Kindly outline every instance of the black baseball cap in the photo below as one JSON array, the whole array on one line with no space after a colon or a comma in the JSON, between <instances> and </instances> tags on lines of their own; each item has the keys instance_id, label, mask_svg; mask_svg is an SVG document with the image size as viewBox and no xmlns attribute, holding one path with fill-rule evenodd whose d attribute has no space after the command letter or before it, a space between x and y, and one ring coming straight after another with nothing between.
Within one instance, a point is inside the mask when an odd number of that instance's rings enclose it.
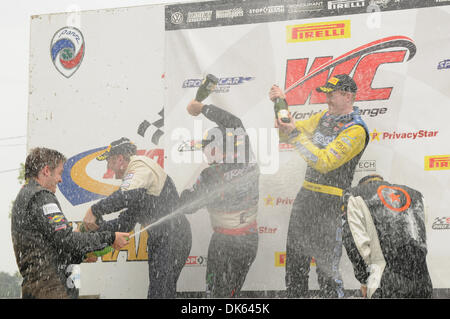
<instances>
[{"instance_id":1,"label":"black baseball cap","mask_svg":"<svg viewBox=\"0 0 450 319\"><path fill-rule=\"evenodd\" d=\"M236 135L232 132L227 130L226 128L221 126L217 126L210 129L206 132L202 140L202 149L203 149L210 144L214 144L216 146L223 145L221 146L225 147L227 139L227 137L233 137L234 139L234 146L237 146L243 143L242 139L238 139L240 135ZM242 136L246 136L245 134Z\"/></svg>"},{"instance_id":2,"label":"black baseball cap","mask_svg":"<svg viewBox=\"0 0 450 319\"><path fill-rule=\"evenodd\" d=\"M241 128L234 129L229 127L229 129L219 126L208 130L200 143L203 152L207 146L212 146L212 148L217 148L222 150L222 154L224 157L224 163L229 161L233 157L232 163L237 163L241 161L247 163L249 162L251 155L249 138L245 131ZM232 142L233 146L230 146Z\"/></svg>"},{"instance_id":3,"label":"black baseball cap","mask_svg":"<svg viewBox=\"0 0 450 319\"><path fill-rule=\"evenodd\" d=\"M357 92L357 86L353 79L348 75L346 74L342 74L331 77L324 86L321 86L317 88L316 89L317 92L326 93L330 93L336 91L343 91L355 93Z\"/></svg>"},{"instance_id":4,"label":"black baseball cap","mask_svg":"<svg viewBox=\"0 0 450 319\"><path fill-rule=\"evenodd\" d=\"M111 142L111 143L107 148L105 152L95 158L98 160L101 161L108 159L110 156L118 154L123 154L132 155L136 154L137 147L128 138L124 137L123 137L118 140Z\"/></svg>"}]
</instances>

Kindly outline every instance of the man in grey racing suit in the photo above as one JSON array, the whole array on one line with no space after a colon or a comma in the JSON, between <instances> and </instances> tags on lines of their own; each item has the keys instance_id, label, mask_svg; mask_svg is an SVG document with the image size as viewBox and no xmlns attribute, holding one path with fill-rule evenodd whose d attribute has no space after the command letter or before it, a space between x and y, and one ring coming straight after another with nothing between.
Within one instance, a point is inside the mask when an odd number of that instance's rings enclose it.
<instances>
[{"instance_id":1,"label":"man in grey racing suit","mask_svg":"<svg viewBox=\"0 0 450 319\"><path fill-rule=\"evenodd\" d=\"M193 99L186 108L190 114L194 116L201 114L219 126L208 131L202 142L202 149L208 160L209 166L201 172L192 188L182 191L180 198L180 203L185 213L193 213L204 207L208 210L213 232L208 248L206 278L207 291L215 298L230 298L238 296L243 285L248 272L256 256L258 245L257 222L257 208L259 196L259 168L257 164L250 162L251 153L248 137L240 119L234 115L214 105L205 105Z\"/></svg>"}]
</instances>

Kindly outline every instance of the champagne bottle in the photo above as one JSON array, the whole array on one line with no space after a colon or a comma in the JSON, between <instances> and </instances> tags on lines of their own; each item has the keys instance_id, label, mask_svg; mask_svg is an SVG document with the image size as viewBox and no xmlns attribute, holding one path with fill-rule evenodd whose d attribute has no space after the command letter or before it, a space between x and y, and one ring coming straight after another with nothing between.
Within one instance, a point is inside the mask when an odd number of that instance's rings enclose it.
<instances>
[{"instance_id":1,"label":"champagne bottle","mask_svg":"<svg viewBox=\"0 0 450 319\"><path fill-rule=\"evenodd\" d=\"M89 258L94 256L96 257L100 257L112 251L112 246L108 246L104 248L104 249L87 253L85 257L85 258ZM88 231L84 225L85 224L80 224L79 228L80 232L88 232Z\"/></svg>"},{"instance_id":2,"label":"champagne bottle","mask_svg":"<svg viewBox=\"0 0 450 319\"><path fill-rule=\"evenodd\" d=\"M208 97L210 93L214 90L218 82L218 78L211 74L208 74L203 80L201 85L199 87L196 94L195 100L201 102Z\"/></svg>"},{"instance_id":3,"label":"champagne bottle","mask_svg":"<svg viewBox=\"0 0 450 319\"><path fill-rule=\"evenodd\" d=\"M275 115L277 119L281 119L281 121L285 123L289 123L290 121L289 116L289 112L287 103L285 99L281 98L277 98L274 103L274 107Z\"/></svg>"},{"instance_id":4,"label":"champagne bottle","mask_svg":"<svg viewBox=\"0 0 450 319\"><path fill-rule=\"evenodd\" d=\"M100 257L104 255L105 255L113 250L112 246L108 246L104 248L104 249L96 251L91 252L86 254L86 258L93 257L91 256Z\"/></svg>"}]
</instances>

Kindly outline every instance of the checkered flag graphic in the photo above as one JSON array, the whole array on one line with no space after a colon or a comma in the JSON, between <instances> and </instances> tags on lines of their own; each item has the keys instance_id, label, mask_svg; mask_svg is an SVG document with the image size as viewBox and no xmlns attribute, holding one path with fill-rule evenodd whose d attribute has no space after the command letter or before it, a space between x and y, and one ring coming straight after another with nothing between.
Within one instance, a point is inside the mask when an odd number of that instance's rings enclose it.
<instances>
[{"instance_id":1,"label":"checkered flag graphic","mask_svg":"<svg viewBox=\"0 0 450 319\"><path fill-rule=\"evenodd\" d=\"M152 126L156 128L156 129L152 135L151 140L153 144L158 145L159 141L159 140L164 133L165 132L161 129L164 125L164 109L163 109L157 114L161 116L161 119L158 120L152 123L151 123L146 120L145 120L139 125L137 133L143 137L148 129L148 128Z\"/></svg>"},{"instance_id":2,"label":"checkered flag graphic","mask_svg":"<svg viewBox=\"0 0 450 319\"><path fill-rule=\"evenodd\" d=\"M436 219L435 217L434 223L441 224L445 224L446 222L447 217L437 217Z\"/></svg>"}]
</instances>

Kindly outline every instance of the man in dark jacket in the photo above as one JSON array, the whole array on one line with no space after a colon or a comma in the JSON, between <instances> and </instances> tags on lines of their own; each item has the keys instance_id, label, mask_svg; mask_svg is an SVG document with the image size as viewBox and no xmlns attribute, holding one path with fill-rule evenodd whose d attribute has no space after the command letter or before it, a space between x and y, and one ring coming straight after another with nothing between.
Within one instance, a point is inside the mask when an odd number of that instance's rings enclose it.
<instances>
[{"instance_id":1,"label":"man in dark jacket","mask_svg":"<svg viewBox=\"0 0 450 319\"><path fill-rule=\"evenodd\" d=\"M358 186L345 191L343 198L344 219L343 234L343 243L354 268L355 276L361 283L361 290L364 297L375 298L432 298L432 284L426 262L427 249L426 240L424 202L422 194L418 191L404 185L391 184L383 180L382 176L373 174L361 179Z\"/></svg>"},{"instance_id":2,"label":"man in dark jacket","mask_svg":"<svg viewBox=\"0 0 450 319\"><path fill-rule=\"evenodd\" d=\"M240 119L234 115L214 105L205 105L193 99L187 107L188 113L194 116L201 114L219 126L208 131L202 142L202 150L208 160L209 167L204 169L191 189L184 190L180 197L180 205L185 213L194 213L205 206L210 215L211 224L214 231L209 244L207 259L206 282L207 290L213 298L229 298L238 296L250 268L256 256L258 244L257 223L257 208L259 196L259 169L257 163L251 163L251 151L248 137Z\"/></svg>"},{"instance_id":3,"label":"man in dark jacket","mask_svg":"<svg viewBox=\"0 0 450 319\"><path fill-rule=\"evenodd\" d=\"M13 205L11 230L14 250L19 270L23 278L22 293L22 298L78 298L78 290L69 277L69 265L81 263L89 252L100 250L111 245L116 249L120 249L128 243L127 238L129 234L109 231L94 233L87 233L73 232L71 226L62 212L61 207L55 195L57 185L61 181L61 175L66 158L58 151L45 148L34 148L27 157L25 165L25 178L27 182L20 191Z\"/></svg>"},{"instance_id":4,"label":"man in dark jacket","mask_svg":"<svg viewBox=\"0 0 450 319\"><path fill-rule=\"evenodd\" d=\"M178 192L170 176L166 174L162 167L149 157L136 155L137 148L128 138L124 137L111 143L107 150L96 159L107 161L107 168L115 172L115 178L123 180L120 189L109 196L92 205L86 214L84 221L88 229L95 230L100 226L99 230L131 231L138 222L143 227L172 214L179 199ZM149 284L148 299L165 298L175 298L177 281L185 264L190 252L192 238L189 220L182 214L177 214L156 226L147 229L148 237L147 243L149 271ZM116 219L101 223L103 215L119 211L125 208Z\"/></svg>"}]
</instances>

